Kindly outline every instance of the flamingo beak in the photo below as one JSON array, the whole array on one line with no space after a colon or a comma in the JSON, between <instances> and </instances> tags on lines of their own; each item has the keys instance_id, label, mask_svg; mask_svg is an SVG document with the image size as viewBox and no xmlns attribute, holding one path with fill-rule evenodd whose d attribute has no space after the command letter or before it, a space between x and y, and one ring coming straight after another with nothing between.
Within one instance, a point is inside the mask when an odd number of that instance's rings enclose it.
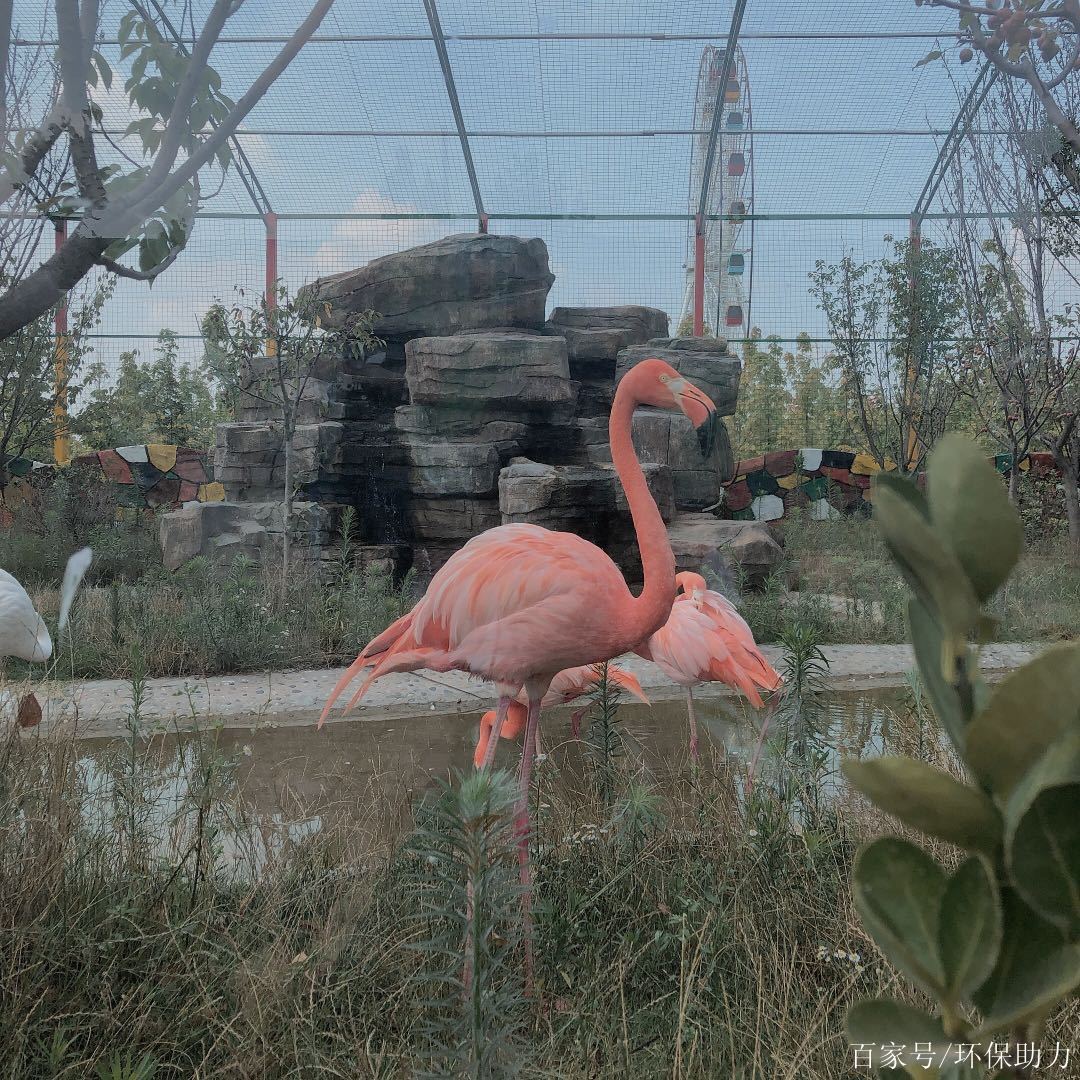
<instances>
[{"instance_id":1,"label":"flamingo beak","mask_svg":"<svg viewBox=\"0 0 1080 1080\"><path fill-rule=\"evenodd\" d=\"M715 446L719 419L714 403L700 390L693 384L680 378L677 384L673 382L671 387L679 408L691 421L697 433L699 448L703 458L707 460L711 457Z\"/></svg>"}]
</instances>

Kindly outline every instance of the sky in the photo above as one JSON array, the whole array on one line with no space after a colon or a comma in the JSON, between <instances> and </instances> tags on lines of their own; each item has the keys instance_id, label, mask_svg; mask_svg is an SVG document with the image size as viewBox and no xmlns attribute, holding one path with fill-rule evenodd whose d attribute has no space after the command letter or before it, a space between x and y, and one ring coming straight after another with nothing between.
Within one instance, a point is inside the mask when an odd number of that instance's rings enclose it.
<instances>
[{"instance_id":1,"label":"sky","mask_svg":"<svg viewBox=\"0 0 1080 1080\"><path fill-rule=\"evenodd\" d=\"M474 132L472 151L491 230L544 238L556 278L549 305L639 303L662 307L677 321L685 287L688 223L647 216L688 214L692 135L613 136L609 133L693 128L699 62L705 45L724 45L730 20L730 0L438 0L465 125ZM752 322L785 340L803 331L824 336L822 319L806 289L815 260L881 254L886 234L902 235L942 138L958 107L953 76L966 84L974 65L949 73L941 62L915 66L936 43L928 38L790 40L783 33L933 32L954 27L952 14L901 0L841 0L835 3L749 0L742 36L755 138L752 159L752 208L760 215L824 215L818 220L759 220L739 238L753 270ZM458 140L452 115L434 45L426 40L311 42L247 118L241 139L280 222L279 269L291 287L404 247L475 228L472 198ZM97 354L108 363L132 344L146 352L161 326L190 335L213 299L231 300L236 285L256 292L263 280L263 227L260 221L202 215L185 254L153 286L121 280L106 313ZM421 0L338 0L321 29L322 35L410 36L430 33ZM224 37L280 35L295 26L306 12L300 0L249 0L227 26ZM212 58L228 93L237 98L280 46L249 42L218 44ZM252 203L234 175L202 207L209 214L254 214ZM459 35L655 34L669 39L464 40ZM640 219L591 221L499 220L498 214L642 214ZM108 125L123 127L132 113L117 85L100 96ZM453 220L287 218L288 214L461 215ZM41 0L18 0L16 21L27 38L37 29ZM492 133L572 131L609 132L594 137L514 138ZM111 0L103 26L113 28L125 5ZM340 134L347 131L412 132L408 137ZM100 50L123 72L116 46ZM672 40L673 35L710 35L710 40ZM195 26L208 0L196 0Z\"/></svg>"}]
</instances>

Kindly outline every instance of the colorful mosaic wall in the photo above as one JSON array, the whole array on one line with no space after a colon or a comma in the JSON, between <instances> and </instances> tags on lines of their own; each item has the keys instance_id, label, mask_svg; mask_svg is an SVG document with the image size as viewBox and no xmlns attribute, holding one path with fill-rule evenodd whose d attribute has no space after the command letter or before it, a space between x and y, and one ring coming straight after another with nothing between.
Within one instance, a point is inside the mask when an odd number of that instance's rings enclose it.
<instances>
[{"instance_id":1,"label":"colorful mosaic wall","mask_svg":"<svg viewBox=\"0 0 1080 1080\"><path fill-rule=\"evenodd\" d=\"M870 477L882 469L870 454L843 449L831 450L804 448L770 453L736 462L734 478L724 485L723 513L731 519L772 521L779 520L793 507L806 508L813 519L823 519L843 513L869 512L871 501ZM1057 470L1049 453L1031 453L1019 461L1020 472L1052 473ZM996 468L1006 477L1012 469L1012 455L1000 454L993 459ZM886 471L896 470L895 463L887 459ZM922 484L923 477L920 473L915 482Z\"/></svg>"},{"instance_id":2,"label":"colorful mosaic wall","mask_svg":"<svg viewBox=\"0 0 1080 1080\"><path fill-rule=\"evenodd\" d=\"M124 506L155 509L160 508L173 509L189 502L217 502L225 499L223 484L213 481L212 468L204 452L195 449L165 444L148 444L122 447L81 455L74 459L73 464L92 470L105 482L117 485L119 503ZM20 457L6 460L7 485L0 488L0 503L9 510L31 495L38 478L47 481L57 467Z\"/></svg>"}]
</instances>

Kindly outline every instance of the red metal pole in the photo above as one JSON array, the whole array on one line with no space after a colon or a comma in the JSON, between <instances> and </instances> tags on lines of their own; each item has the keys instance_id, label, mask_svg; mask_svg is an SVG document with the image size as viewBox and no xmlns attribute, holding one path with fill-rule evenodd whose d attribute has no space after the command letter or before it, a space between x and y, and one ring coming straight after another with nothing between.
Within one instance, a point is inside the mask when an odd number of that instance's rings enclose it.
<instances>
[{"instance_id":1,"label":"red metal pole","mask_svg":"<svg viewBox=\"0 0 1080 1080\"><path fill-rule=\"evenodd\" d=\"M277 293L278 271L277 267L278 239L277 226L279 217L271 211L263 215L266 230L265 251L265 303L268 314L277 307ZM276 356L276 339L268 337L266 343L266 352L268 356Z\"/></svg>"},{"instance_id":2,"label":"red metal pole","mask_svg":"<svg viewBox=\"0 0 1080 1080\"><path fill-rule=\"evenodd\" d=\"M489 230L489 219L487 213L481 213L479 219L478 230L480 234L487 234Z\"/></svg>"},{"instance_id":3,"label":"red metal pole","mask_svg":"<svg viewBox=\"0 0 1080 1080\"><path fill-rule=\"evenodd\" d=\"M70 460L70 441L68 433L67 393L69 349L69 338L67 294L65 293L58 306L54 318L55 343L54 350L54 459L58 465L66 465ZM59 252L67 241L67 222L65 218L54 221L54 251Z\"/></svg>"},{"instance_id":4,"label":"red metal pole","mask_svg":"<svg viewBox=\"0 0 1080 1080\"><path fill-rule=\"evenodd\" d=\"M693 334L696 338L704 335L704 283L705 261L705 240L703 219L699 213L695 220L695 248Z\"/></svg>"}]
</instances>

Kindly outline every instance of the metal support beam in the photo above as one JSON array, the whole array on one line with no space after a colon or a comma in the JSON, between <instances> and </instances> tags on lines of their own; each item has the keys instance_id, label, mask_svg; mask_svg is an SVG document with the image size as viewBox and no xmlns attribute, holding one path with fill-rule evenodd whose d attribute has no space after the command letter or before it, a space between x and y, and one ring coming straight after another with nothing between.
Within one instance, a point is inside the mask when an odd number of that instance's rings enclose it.
<instances>
[{"instance_id":1,"label":"metal support beam","mask_svg":"<svg viewBox=\"0 0 1080 1080\"><path fill-rule=\"evenodd\" d=\"M671 42L714 42L717 35L706 33L675 34L660 32L561 32L477 33L443 34L445 41L488 42L508 42L531 41L571 42L580 41L599 42L648 41L660 43ZM743 41L832 41L933 40L965 37L963 31L935 30L858 31L751 31L740 35ZM364 43L404 43L433 41L429 34L402 33L398 34L318 34L311 37L306 45ZM223 35L219 40L220 45L254 44L270 45L287 43L291 38L278 35ZM28 38L16 37L13 42L14 47L56 47L59 43L56 38ZM117 38L100 38L97 45L114 46L121 44ZM186 37L182 40L189 45L194 43L194 38Z\"/></svg>"},{"instance_id":2,"label":"metal support beam","mask_svg":"<svg viewBox=\"0 0 1080 1080\"><path fill-rule=\"evenodd\" d=\"M693 336L700 337L704 335L704 292L705 248L705 226L703 218L700 214L695 217L695 248L693 310Z\"/></svg>"},{"instance_id":3,"label":"metal support beam","mask_svg":"<svg viewBox=\"0 0 1080 1080\"><path fill-rule=\"evenodd\" d=\"M228 139L235 159L237 173L241 180L259 215L264 216L273 211L270 202L247 156L237 139L234 135ZM158 0L148 0L153 6L163 26L180 53L185 56L191 56L183 37L171 21ZM148 23L153 21L149 13L138 0L130 0L132 6ZM218 126L212 120L208 122L212 128Z\"/></svg>"},{"instance_id":4,"label":"metal support beam","mask_svg":"<svg viewBox=\"0 0 1080 1080\"><path fill-rule=\"evenodd\" d=\"M435 0L423 0L434 43L442 70L444 81L455 123L474 201L479 233L486 233L488 219L484 206L454 78Z\"/></svg>"},{"instance_id":5,"label":"metal support beam","mask_svg":"<svg viewBox=\"0 0 1080 1080\"><path fill-rule=\"evenodd\" d=\"M970 126L982 104L998 77L998 70L987 60L973 81L935 160L912 214L913 228L917 230L925 218L945 176L961 147L965 136L970 131Z\"/></svg>"},{"instance_id":6,"label":"metal support beam","mask_svg":"<svg viewBox=\"0 0 1080 1080\"><path fill-rule=\"evenodd\" d=\"M711 175L721 123L726 86L731 74L742 21L748 0L736 0L724 54L724 58L719 78L704 166L698 210L698 217L703 219L708 212L708 198Z\"/></svg>"},{"instance_id":7,"label":"metal support beam","mask_svg":"<svg viewBox=\"0 0 1080 1080\"><path fill-rule=\"evenodd\" d=\"M708 135L711 129L679 128L655 129L473 129L464 131L467 138L532 139L632 139ZM460 133L455 129L379 129L375 128L315 129L257 127L238 130L233 138L260 137L332 138L404 138L409 139L458 138ZM752 137L889 137L920 138L943 137L951 133L952 128L837 128L755 128L747 127L738 134ZM975 129L972 133L990 136L1004 136L1010 134L1007 130ZM125 128L107 128L102 133L119 138L129 135ZM16 128L12 133L29 134L36 129Z\"/></svg>"}]
</instances>

